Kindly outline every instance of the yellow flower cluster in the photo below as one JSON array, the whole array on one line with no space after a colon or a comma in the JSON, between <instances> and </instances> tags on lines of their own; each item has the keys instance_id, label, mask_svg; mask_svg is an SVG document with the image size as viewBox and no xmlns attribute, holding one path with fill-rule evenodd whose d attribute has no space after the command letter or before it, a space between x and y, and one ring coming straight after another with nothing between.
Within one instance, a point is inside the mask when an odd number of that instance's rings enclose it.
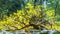
<instances>
[{"instance_id":1,"label":"yellow flower cluster","mask_svg":"<svg viewBox=\"0 0 60 34\"><path fill-rule=\"evenodd\" d=\"M30 19L33 19L32 16L35 16L39 19L40 19L41 16L40 13L39 9L41 8L38 8L34 9L33 6L33 4L32 6L29 2L26 7L27 10L23 9L21 10L17 10L17 13L10 14L10 16L5 16L5 19L0 21L0 26L1 24L0 29L3 30L5 26L5 29L13 29L14 31L15 27L17 29L21 29L21 28L26 26L24 25L29 25ZM34 19L36 19L35 17ZM28 9L29 9L29 10L28 11ZM40 18L38 18L38 17L39 17Z\"/></svg>"},{"instance_id":2,"label":"yellow flower cluster","mask_svg":"<svg viewBox=\"0 0 60 34\"><path fill-rule=\"evenodd\" d=\"M50 25L48 24L44 27L48 29L51 30L60 30L60 26L58 25L57 24L57 23ZM60 24L60 23L59 22L59 24Z\"/></svg>"},{"instance_id":3,"label":"yellow flower cluster","mask_svg":"<svg viewBox=\"0 0 60 34\"><path fill-rule=\"evenodd\" d=\"M55 13L54 10L46 10L45 15L46 13L46 18L44 19L48 20L53 19L54 21L55 15L54 17Z\"/></svg>"},{"instance_id":4,"label":"yellow flower cluster","mask_svg":"<svg viewBox=\"0 0 60 34\"><path fill-rule=\"evenodd\" d=\"M47 12L46 10L46 15L50 17L50 16L54 16L54 10L48 10Z\"/></svg>"},{"instance_id":5,"label":"yellow flower cluster","mask_svg":"<svg viewBox=\"0 0 60 34\"><path fill-rule=\"evenodd\" d=\"M26 8L29 8L31 9L35 6L33 6L29 3L28 2Z\"/></svg>"}]
</instances>

